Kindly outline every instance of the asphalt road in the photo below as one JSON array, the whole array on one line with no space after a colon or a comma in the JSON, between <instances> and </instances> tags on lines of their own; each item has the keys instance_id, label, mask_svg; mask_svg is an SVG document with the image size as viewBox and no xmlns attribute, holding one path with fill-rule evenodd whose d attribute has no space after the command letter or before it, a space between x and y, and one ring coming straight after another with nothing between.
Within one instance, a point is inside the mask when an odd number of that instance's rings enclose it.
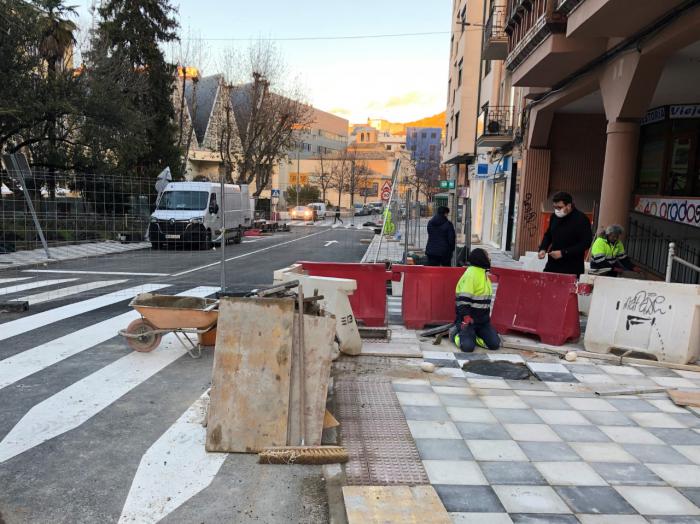
<instances>
[{"instance_id":1,"label":"asphalt road","mask_svg":"<svg viewBox=\"0 0 700 524\"><path fill-rule=\"evenodd\" d=\"M191 359L172 336L166 337L160 347L149 354L133 353L115 332L136 317L127 304L136 292L145 289L171 294L211 295L220 288L221 251L143 251L72 261L10 271L0 271L0 300L31 299L29 312L0 314L0 522L12 523L193 522L327 522L327 509L320 468L311 466L259 466L252 455L204 454L201 405L197 402L210 386L213 352L205 351L200 359ZM272 283L272 272L300 260L359 261L367 247L359 239L372 237L369 230L299 227L288 233L255 239L226 247L226 279L228 291L245 291Z\"/></svg>"}]
</instances>

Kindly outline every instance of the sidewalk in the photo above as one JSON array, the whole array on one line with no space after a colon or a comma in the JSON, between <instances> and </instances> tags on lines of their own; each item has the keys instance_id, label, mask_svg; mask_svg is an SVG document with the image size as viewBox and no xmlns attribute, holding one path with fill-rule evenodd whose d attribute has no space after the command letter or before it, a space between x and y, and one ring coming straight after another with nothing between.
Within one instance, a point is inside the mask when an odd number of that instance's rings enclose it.
<instances>
[{"instance_id":1,"label":"sidewalk","mask_svg":"<svg viewBox=\"0 0 700 524\"><path fill-rule=\"evenodd\" d=\"M98 242L50 247L49 250L51 258L47 259L44 249L29 250L0 255L0 269L9 268L13 269L59 261L70 260L120 253L150 248L150 243L146 242L130 243L123 243L111 241Z\"/></svg>"},{"instance_id":2,"label":"sidewalk","mask_svg":"<svg viewBox=\"0 0 700 524\"><path fill-rule=\"evenodd\" d=\"M700 392L700 373L647 366L617 366L583 357L572 363L534 351L501 350L494 352L459 353L448 340L437 346L422 340L423 360L381 357L342 357L334 364L334 406L341 443L348 448L352 459L345 467L345 485L432 485L454 523L581 523L588 524L685 523L700 522L700 408L679 408L663 393L598 397L596 390L632 388L679 388ZM466 372L460 368L467 362L504 360L526 365L533 376L525 380L509 380ZM424 373L420 367L422 360L436 364L435 373Z\"/></svg>"}]
</instances>

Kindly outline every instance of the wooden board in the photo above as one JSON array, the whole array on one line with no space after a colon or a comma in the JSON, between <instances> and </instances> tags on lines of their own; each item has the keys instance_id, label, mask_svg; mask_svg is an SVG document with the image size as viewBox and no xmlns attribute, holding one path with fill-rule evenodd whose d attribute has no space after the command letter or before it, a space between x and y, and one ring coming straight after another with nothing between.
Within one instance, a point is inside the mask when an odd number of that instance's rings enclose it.
<instances>
[{"instance_id":1,"label":"wooden board","mask_svg":"<svg viewBox=\"0 0 700 524\"><path fill-rule=\"evenodd\" d=\"M256 452L266 447L286 445L294 310L294 301L289 299L243 298L221 298L207 428L206 448L209 451L236 452Z\"/></svg>"},{"instance_id":2,"label":"wooden board","mask_svg":"<svg viewBox=\"0 0 700 524\"><path fill-rule=\"evenodd\" d=\"M320 445L326 404L328 383L330 379L331 360L336 331L336 323L335 318L304 315L305 351L304 355L305 371L305 410L306 436L305 445L310 446ZM290 439L288 445L294 446L299 445L301 437L300 419L301 413L299 402L300 398L300 386L297 362L292 362L292 381L289 428Z\"/></svg>"},{"instance_id":3,"label":"wooden board","mask_svg":"<svg viewBox=\"0 0 700 524\"><path fill-rule=\"evenodd\" d=\"M342 488L348 521L349 524L451 524L451 519L433 487L429 485L422 486L346 486Z\"/></svg>"},{"instance_id":4,"label":"wooden board","mask_svg":"<svg viewBox=\"0 0 700 524\"><path fill-rule=\"evenodd\" d=\"M668 390L668 394L674 403L680 406L700 407L700 392L696 391L692 391Z\"/></svg>"}]
</instances>

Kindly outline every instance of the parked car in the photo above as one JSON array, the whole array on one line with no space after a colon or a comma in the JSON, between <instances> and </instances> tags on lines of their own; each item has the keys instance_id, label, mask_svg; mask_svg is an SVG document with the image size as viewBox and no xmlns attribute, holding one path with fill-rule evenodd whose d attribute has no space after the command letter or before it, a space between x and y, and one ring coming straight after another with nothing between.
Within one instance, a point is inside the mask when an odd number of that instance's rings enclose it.
<instances>
[{"instance_id":1,"label":"parked car","mask_svg":"<svg viewBox=\"0 0 700 524\"><path fill-rule=\"evenodd\" d=\"M322 219L328 216L328 211L325 203L311 203L307 206L312 208L316 211L316 215L317 219L320 218Z\"/></svg>"},{"instance_id":2,"label":"parked car","mask_svg":"<svg viewBox=\"0 0 700 524\"><path fill-rule=\"evenodd\" d=\"M383 212L384 206L383 202L372 202L367 204L368 207L370 211L370 214L380 214Z\"/></svg>"},{"instance_id":3,"label":"parked car","mask_svg":"<svg viewBox=\"0 0 700 524\"><path fill-rule=\"evenodd\" d=\"M317 214L315 209L309 206L296 206L290 210L291 219L295 220L314 221L317 219Z\"/></svg>"},{"instance_id":4,"label":"parked car","mask_svg":"<svg viewBox=\"0 0 700 524\"><path fill-rule=\"evenodd\" d=\"M370 214L371 213L369 207L361 203L356 203L355 205L354 203L355 216L365 216Z\"/></svg>"},{"instance_id":5,"label":"parked car","mask_svg":"<svg viewBox=\"0 0 700 524\"><path fill-rule=\"evenodd\" d=\"M219 205L222 201L220 184L205 182L173 182L168 184L158 198L155 211L151 215L149 229L149 239L154 250L174 245L208 248L217 243L232 241L237 244L242 240L243 229L251 227L253 218L251 202L247 185L240 185L225 184L224 189L224 209ZM225 213L226 238L222 239L223 219Z\"/></svg>"}]
</instances>

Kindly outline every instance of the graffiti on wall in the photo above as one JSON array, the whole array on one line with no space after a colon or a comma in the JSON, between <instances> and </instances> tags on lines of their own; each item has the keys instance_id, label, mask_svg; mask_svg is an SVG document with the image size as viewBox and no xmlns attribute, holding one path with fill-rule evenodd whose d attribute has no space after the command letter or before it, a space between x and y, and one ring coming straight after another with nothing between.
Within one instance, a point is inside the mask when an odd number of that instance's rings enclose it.
<instances>
[{"instance_id":1,"label":"graffiti on wall","mask_svg":"<svg viewBox=\"0 0 700 524\"><path fill-rule=\"evenodd\" d=\"M532 193L525 193L523 204L523 219L525 226L525 231L531 239L536 233L537 229L537 214L533 205L533 197Z\"/></svg>"}]
</instances>

